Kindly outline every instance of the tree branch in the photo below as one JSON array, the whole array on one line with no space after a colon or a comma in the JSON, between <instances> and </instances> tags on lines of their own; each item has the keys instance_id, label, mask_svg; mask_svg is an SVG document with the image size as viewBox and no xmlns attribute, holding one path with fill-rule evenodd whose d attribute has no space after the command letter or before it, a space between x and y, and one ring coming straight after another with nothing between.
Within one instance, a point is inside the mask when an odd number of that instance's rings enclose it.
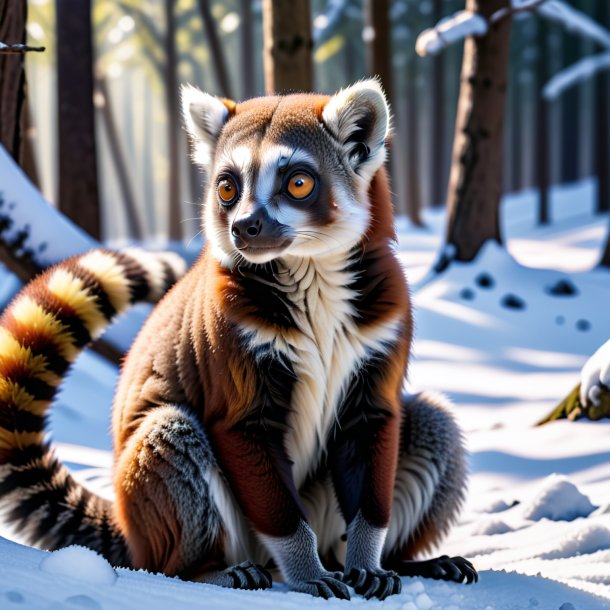
<instances>
[{"instance_id":1,"label":"tree branch","mask_svg":"<svg viewBox=\"0 0 610 610\"><path fill-rule=\"evenodd\" d=\"M44 52L46 48L42 46L36 47L23 44L6 44L0 41L0 54L6 55L13 54L21 54L27 52Z\"/></svg>"},{"instance_id":2,"label":"tree branch","mask_svg":"<svg viewBox=\"0 0 610 610\"><path fill-rule=\"evenodd\" d=\"M522 5L513 5L496 11L489 19L489 24L495 24L508 17L512 17L516 14L533 11L548 0L526 0Z\"/></svg>"}]
</instances>

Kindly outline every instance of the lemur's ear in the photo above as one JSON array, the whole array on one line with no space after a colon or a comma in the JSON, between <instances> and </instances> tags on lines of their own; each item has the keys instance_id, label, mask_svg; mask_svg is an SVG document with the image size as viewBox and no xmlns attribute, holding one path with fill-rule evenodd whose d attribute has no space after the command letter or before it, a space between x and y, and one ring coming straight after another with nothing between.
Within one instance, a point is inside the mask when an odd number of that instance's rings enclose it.
<instances>
[{"instance_id":1,"label":"lemur's ear","mask_svg":"<svg viewBox=\"0 0 610 610\"><path fill-rule=\"evenodd\" d=\"M225 123L234 114L236 103L230 100L218 98L203 92L190 85L183 85L181 89L182 110L184 122L187 130L194 142L194 148L193 157L194 161L204 166L209 164L220 132Z\"/></svg>"},{"instance_id":2,"label":"lemur's ear","mask_svg":"<svg viewBox=\"0 0 610 610\"><path fill-rule=\"evenodd\" d=\"M340 91L329 100L322 112L322 119L327 128L345 148L350 163L356 172L369 180L385 160L385 148L384 144L390 128L390 111L380 83L375 79L367 79Z\"/></svg>"}]
</instances>

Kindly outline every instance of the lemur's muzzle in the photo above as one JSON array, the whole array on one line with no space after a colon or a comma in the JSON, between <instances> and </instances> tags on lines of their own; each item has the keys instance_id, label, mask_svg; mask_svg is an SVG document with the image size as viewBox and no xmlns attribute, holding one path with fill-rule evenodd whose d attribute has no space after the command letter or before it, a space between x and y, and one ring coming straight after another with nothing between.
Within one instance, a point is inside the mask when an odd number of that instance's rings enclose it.
<instances>
[{"instance_id":1,"label":"lemur's muzzle","mask_svg":"<svg viewBox=\"0 0 610 610\"><path fill-rule=\"evenodd\" d=\"M238 250L255 249L273 249L285 246L291 241L286 226L276 220L271 218L264 207L259 206L251 212L238 217L233 222L231 228L232 239L235 246Z\"/></svg>"}]
</instances>

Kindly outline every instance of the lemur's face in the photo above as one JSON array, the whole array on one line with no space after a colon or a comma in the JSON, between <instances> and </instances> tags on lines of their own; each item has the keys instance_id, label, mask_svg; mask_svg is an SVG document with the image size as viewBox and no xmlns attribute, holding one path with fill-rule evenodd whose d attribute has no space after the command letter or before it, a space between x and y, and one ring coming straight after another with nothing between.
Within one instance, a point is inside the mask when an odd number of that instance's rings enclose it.
<instances>
[{"instance_id":1,"label":"lemur's face","mask_svg":"<svg viewBox=\"0 0 610 610\"><path fill-rule=\"evenodd\" d=\"M388 111L384 96L376 81L364 81L331 97L305 94L254 99L238 105L212 97L190 87L183 90L183 102L187 127L195 142L194 159L206 168L208 179L204 217L205 232L216 256L226 265L244 259L253 263L264 263L281 256L319 256L348 250L360 240L368 227L370 214L367 193L370 180L385 159L384 143L388 130Z\"/></svg>"}]
</instances>

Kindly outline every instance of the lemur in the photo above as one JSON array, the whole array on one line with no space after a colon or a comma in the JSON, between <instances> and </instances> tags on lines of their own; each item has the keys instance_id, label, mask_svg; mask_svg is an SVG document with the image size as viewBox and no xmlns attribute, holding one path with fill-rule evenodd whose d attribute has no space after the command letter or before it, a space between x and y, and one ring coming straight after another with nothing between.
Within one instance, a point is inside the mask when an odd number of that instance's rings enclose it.
<instances>
[{"instance_id":1,"label":"lemur","mask_svg":"<svg viewBox=\"0 0 610 610\"><path fill-rule=\"evenodd\" d=\"M125 359L114 402L112 421L114 452L114 502L97 497L74 480L45 439L45 415L64 375L79 351L128 305L158 291L165 281L161 264L139 252L94 251L55 266L26 286L0 318L0 495L7 519L21 529L29 542L50 549L78 543L98 551L113 563L234 588L270 588L269 566L275 566L293 590L327 598L349 598L350 592L382 599L401 590L400 574L473 582L478 575L464 558L414 559L437 543L457 517L467 486L462 434L440 397L403 393L412 334L411 308L405 276L396 256L392 204L384 165L390 118L384 93L376 80L364 80L331 96L305 94L265 97L237 103L185 87L182 95L184 116L195 158L207 175L203 214L206 244L198 261L155 307Z\"/></svg>"}]
</instances>

